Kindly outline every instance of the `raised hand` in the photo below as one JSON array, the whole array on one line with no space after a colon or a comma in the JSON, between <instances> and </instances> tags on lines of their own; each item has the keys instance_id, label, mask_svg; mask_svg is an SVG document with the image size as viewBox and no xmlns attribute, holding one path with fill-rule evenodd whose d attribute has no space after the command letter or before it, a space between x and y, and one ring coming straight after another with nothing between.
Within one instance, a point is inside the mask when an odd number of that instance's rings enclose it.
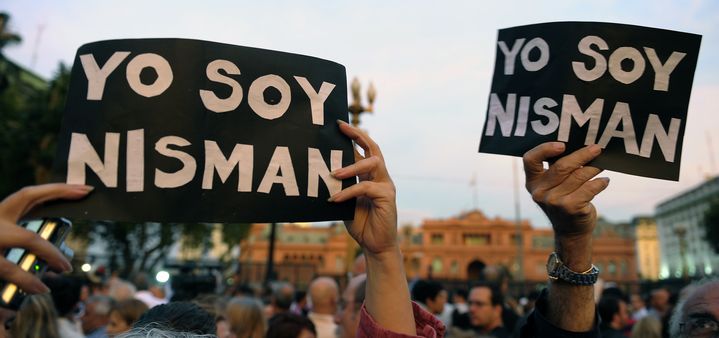
<instances>
[{"instance_id":1,"label":"raised hand","mask_svg":"<svg viewBox=\"0 0 719 338\"><path fill-rule=\"evenodd\" d=\"M359 176L360 182L331 196L329 201L340 202L353 198L357 198L354 221L345 221L346 226L351 236L370 254L378 254L395 250L397 246L397 212L395 199L396 193L395 187L389 175L379 146L364 132L340 120L339 125L340 130L364 150L365 156L361 155L355 150L355 163L335 171L331 174L338 179L343 179L355 176Z\"/></svg>"},{"instance_id":2,"label":"raised hand","mask_svg":"<svg viewBox=\"0 0 719 338\"><path fill-rule=\"evenodd\" d=\"M52 269L59 271L67 271L72 269L70 263L56 247L36 234L17 225L19 219L37 205L53 199L80 199L92 191L92 187L79 185L55 184L45 184L47 185L29 186L9 196L0 203L0 250L5 250L9 248L23 248L29 250L47 262ZM23 290L29 293L40 293L50 291L41 281L29 272L24 271L4 258L0 256L0 279L16 284Z\"/></svg>"}]
</instances>

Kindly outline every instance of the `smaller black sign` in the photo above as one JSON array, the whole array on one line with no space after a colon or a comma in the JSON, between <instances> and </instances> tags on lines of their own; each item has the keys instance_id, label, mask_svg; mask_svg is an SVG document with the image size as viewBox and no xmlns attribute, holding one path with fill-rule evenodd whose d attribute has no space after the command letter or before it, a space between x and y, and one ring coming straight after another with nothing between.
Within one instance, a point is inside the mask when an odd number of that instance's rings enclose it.
<instances>
[{"instance_id":1,"label":"smaller black sign","mask_svg":"<svg viewBox=\"0 0 719 338\"><path fill-rule=\"evenodd\" d=\"M589 144L597 144L604 148L603 154L592 162L593 166L642 176L673 180L679 179L682 145L693 78L700 46L701 35L619 24L580 22L558 22L507 28L499 31L494 75L479 152L520 156L537 145L549 141L567 142L567 153Z\"/></svg>"}]
</instances>

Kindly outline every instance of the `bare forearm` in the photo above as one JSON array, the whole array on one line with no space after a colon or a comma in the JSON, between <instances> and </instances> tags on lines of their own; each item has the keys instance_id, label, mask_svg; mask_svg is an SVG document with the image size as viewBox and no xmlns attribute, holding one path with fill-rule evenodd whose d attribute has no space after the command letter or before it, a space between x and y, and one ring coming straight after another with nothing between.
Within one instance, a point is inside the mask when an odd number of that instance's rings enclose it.
<instances>
[{"instance_id":1,"label":"bare forearm","mask_svg":"<svg viewBox=\"0 0 719 338\"><path fill-rule=\"evenodd\" d=\"M367 260L367 286L365 300L365 305L368 312L379 325L386 329L396 332L416 336L415 321L401 253L398 247L391 251L380 254L364 253Z\"/></svg>"},{"instance_id":2,"label":"bare forearm","mask_svg":"<svg viewBox=\"0 0 719 338\"><path fill-rule=\"evenodd\" d=\"M577 286L558 280L551 280L548 290L548 320L554 325L567 331L580 332L591 330L595 324L595 307L593 286ZM591 268L591 234L583 238L567 239L556 238L556 251L561 259L571 271L582 272Z\"/></svg>"}]
</instances>

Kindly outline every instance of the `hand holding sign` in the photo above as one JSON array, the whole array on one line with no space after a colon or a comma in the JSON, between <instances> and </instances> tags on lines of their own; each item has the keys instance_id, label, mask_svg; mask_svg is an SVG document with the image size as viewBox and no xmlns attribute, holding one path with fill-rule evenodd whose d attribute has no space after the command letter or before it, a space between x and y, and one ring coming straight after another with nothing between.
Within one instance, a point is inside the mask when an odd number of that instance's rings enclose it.
<instances>
[{"instance_id":1,"label":"hand holding sign","mask_svg":"<svg viewBox=\"0 0 719 338\"><path fill-rule=\"evenodd\" d=\"M330 197L331 202L341 202L352 199L357 198L354 220L345 222L350 235L370 254L380 254L393 251L397 245L397 213L395 197L395 187L389 175L379 146L364 132L344 122L339 122L341 131L353 140L364 150L365 157L355 151L355 164L333 171L333 176L339 179L346 179L356 176L360 177L360 183L343 190Z\"/></svg>"}]
</instances>

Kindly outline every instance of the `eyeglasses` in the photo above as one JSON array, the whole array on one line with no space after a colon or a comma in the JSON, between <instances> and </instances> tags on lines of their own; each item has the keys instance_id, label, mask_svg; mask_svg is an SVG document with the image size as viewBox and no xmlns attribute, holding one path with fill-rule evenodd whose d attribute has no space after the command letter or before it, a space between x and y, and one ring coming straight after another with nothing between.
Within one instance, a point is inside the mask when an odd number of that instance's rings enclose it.
<instances>
[{"instance_id":1,"label":"eyeglasses","mask_svg":"<svg viewBox=\"0 0 719 338\"><path fill-rule=\"evenodd\" d=\"M486 306L490 306L491 304L491 303L479 301L470 300L467 302L470 307L472 306L481 307Z\"/></svg>"},{"instance_id":2,"label":"eyeglasses","mask_svg":"<svg viewBox=\"0 0 719 338\"><path fill-rule=\"evenodd\" d=\"M691 318L686 322L679 324L680 332L685 333L692 337L719 337L719 322L713 319L704 317L700 317L698 318Z\"/></svg>"}]
</instances>

